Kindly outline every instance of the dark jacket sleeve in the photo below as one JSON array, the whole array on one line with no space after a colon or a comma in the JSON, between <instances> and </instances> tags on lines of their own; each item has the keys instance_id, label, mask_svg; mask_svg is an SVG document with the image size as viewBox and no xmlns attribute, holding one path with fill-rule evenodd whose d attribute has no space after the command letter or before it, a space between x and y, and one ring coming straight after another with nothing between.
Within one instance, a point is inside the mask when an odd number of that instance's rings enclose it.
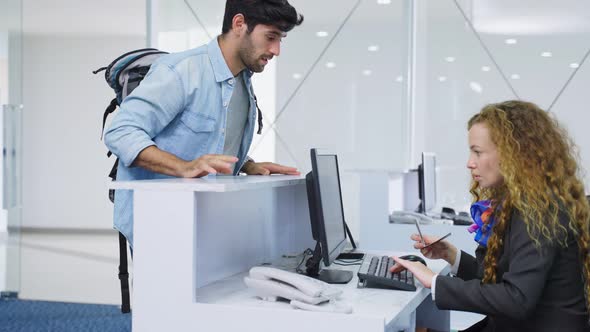
<instances>
[{"instance_id":1,"label":"dark jacket sleeve","mask_svg":"<svg viewBox=\"0 0 590 332\"><path fill-rule=\"evenodd\" d=\"M460 261L457 273L457 277L458 277L464 280L479 279L482 277L480 271L480 265L476 259L476 258L470 255L463 251L461 251Z\"/></svg>"},{"instance_id":2,"label":"dark jacket sleeve","mask_svg":"<svg viewBox=\"0 0 590 332\"><path fill-rule=\"evenodd\" d=\"M512 217L507 236L504 238L505 248L502 256L508 255L509 263L507 271L503 275L502 280L495 284L482 284L480 279L464 280L460 278L441 276L436 279L436 293L435 302L440 309L445 309L467 311L490 315L499 315L517 319L523 319L532 313L541 295L550 269L556 254L555 248L549 245L542 238L540 247L536 247L534 242L529 236L522 218L516 214ZM472 261L466 261L463 272L468 276L473 276L473 265ZM506 246L508 240L510 245Z\"/></svg>"}]
</instances>

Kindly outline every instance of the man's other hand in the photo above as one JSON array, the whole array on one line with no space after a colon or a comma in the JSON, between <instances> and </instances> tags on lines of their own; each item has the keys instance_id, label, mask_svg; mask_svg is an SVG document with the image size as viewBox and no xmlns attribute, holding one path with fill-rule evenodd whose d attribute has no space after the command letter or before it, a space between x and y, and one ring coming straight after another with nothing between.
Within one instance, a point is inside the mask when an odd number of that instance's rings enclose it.
<instances>
[{"instance_id":1,"label":"man's other hand","mask_svg":"<svg viewBox=\"0 0 590 332\"><path fill-rule=\"evenodd\" d=\"M242 171L249 175L268 175L273 174L296 175L301 175L297 168L285 166L279 164L268 162L255 162L249 161L242 166Z\"/></svg>"}]
</instances>

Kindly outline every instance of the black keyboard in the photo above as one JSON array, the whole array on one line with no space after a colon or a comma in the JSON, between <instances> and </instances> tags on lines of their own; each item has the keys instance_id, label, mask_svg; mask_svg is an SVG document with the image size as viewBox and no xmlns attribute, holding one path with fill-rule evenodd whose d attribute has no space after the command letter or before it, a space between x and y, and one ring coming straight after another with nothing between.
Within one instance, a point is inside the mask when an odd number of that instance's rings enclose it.
<instances>
[{"instance_id":1,"label":"black keyboard","mask_svg":"<svg viewBox=\"0 0 590 332\"><path fill-rule=\"evenodd\" d=\"M391 257L385 256L380 257L376 256L366 256L366 257L357 274L359 281L358 287L394 289L396 290L415 291L416 289L413 274L407 269L397 273L393 273L388 270L396 263Z\"/></svg>"}]
</instances>

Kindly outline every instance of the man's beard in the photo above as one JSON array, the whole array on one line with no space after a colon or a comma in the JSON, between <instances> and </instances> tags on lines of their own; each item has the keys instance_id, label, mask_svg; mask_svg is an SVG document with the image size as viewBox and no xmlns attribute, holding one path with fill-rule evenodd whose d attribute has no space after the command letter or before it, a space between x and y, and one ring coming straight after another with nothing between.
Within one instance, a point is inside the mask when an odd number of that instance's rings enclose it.
<instances>
[{"instance_id":1,"label":"man's beard","mask_svg":"<svg viewBox=\"0 0 590 332\"><path fill-rule=\"evenodd\" d=\"M241 56L242 60L247 69L253 72L259 73L263 71L265 66L265 65L260 64L261 58L257 57L256 58L253 54L247 53Z\"/></svg>"},{"instance_id":2,"label":"man's beard","mask_svg":"<svg viewBox=\"0 0 590 332\"><path fill-rule=\"evenodd\" d=\"M261 58L256 56L255 53L254 48L251 41L249 37L244 41L244 45L241 47L239 52L241 61L243 62L247 69L253 72L259 73L264 70L265 65L260 64Z\"/></svg>"}]
</instances>

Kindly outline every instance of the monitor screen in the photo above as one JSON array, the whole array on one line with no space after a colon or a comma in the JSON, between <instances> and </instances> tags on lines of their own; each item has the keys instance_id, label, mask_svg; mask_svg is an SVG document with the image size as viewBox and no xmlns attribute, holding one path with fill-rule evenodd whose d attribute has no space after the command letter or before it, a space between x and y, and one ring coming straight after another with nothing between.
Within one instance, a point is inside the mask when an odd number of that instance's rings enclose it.
<instances>
[{"instance_id":1,"label":"monitor screen","mask_svg":"<svg viewBox=\"0 0 590 332\"><path fill-rule=\"evenodd\" d=\"M353 274L348 271L326 270L319 270L319 263L322 259L325 266L329 266L341 252L347 243L345 223L342 201L337 155L321 149L311 149L311 156L312 171L306 175L306 181L311 224L313 237L317 242L316 249L312 258L310 257L307 274L330 283L345 283L351 280Z\"/></svg>"},{"instance_id":2,"label":"monitor screen","mask_svg":"<svg viewBox=\"0 0 590 332\"><path fill-rule=\"evenodd\" d=\"M319 200L320 212L322 215L323 225L326 241L326 250L329 257L329 262L325 262L326 265L330 264L333 260L341 251L335 252L341 245L345 244L346 239L343 210L337 160L337 155L332 155L318 154L316 158L316 169L314 169L314 174L317 178L319 186Z\"/></svg>"},{"instance_id":3,"label":"monitor screen","mask_svg":"<svg viewBox=\"0 0 590 332\"><path fill-rule=\"evenodd\" d=\"M422 152L422 161L420 179L421 186L420 191L420 197L423 210L424 213L429 212L434 209L437 203L436 200L436 154L428 152Z\"/></svg>"}]
</instances>

